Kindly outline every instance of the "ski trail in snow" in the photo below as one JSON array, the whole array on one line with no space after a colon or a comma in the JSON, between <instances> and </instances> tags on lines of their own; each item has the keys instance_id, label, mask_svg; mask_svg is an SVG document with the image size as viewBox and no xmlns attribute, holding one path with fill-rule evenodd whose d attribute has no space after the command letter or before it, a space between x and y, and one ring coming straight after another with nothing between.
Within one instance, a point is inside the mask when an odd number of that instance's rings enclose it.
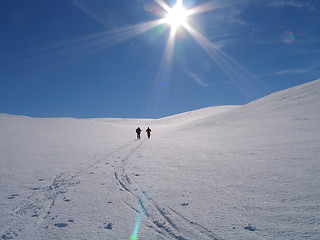
<instances>
[{"instance_id":1,"label":"ski trail in snow","mask_svg":"<svg viewBox=\"0 0 320 240\"><path fill-rule=\"evenodd\" d=\"M19 234L20 229L28 227L30 232L33 231L36 237L38 230L49 224L45 224L51 221L51 209L58 204L56 199L63 194L67 193L69 189L81 183L79 179L79 177L88 173L92 168L99 166L97 165L107 163L112 165L115 182L121 189L132 196L137 201L134 203L129 203L123 200L124 206L137 213L141 213L145 216L143 220L143 224L150 229L161 236L166 239L185 240L201 239L206 240L206 239L221 240L213 232L198 224L188 219L170 207L163 207L150 197L134 178L129 168L130 160L144 144L147 139L136 141L131 141L106 154L98 160L93 162L73 173L61 173L57 174L49 186L39 189L25 199L20 206L13 213L11 220L7 225L3 235L9 239L14 238ZM80 180L85 181L85 176ZM138 203L139 207L134 207Z\"/></svg>"},{"instance_id":2,"label":"ski trail in snow","mask_svg":"<svg viewBox=\"0 0 320 240\"><path fill-rule=\"evenodd\" d=\"M194 226L193 230L195 230L196 229L204 234L205 234L212 239L218 240L219 239L212 231L201 225L195 222L190 220L182 215L182 214L177 212L177 211L170 207L168 208L181 219L185 220L187 224L192 225Z\"/></svg>"},{"instance_id":3,"label":"ski trail in snow","mask_svg":"<svg viewBox=\"0 0 320 240\"><path fill-rule=\"evenodd\" d=\"M52 207L56 205L56 199L59 195L64 194L68 191L68 189L80 183L76 178L87 172L92 168L106 161L116 154L123 151L136 143L131 141L107 153L103 157L96 161L78 170L73 173L58 173L54 178L51 184L48 186L38 189L24 199L22 201L19 207L13 210L11 219L8 223L1 231L2 239L11 239L17 237L19 232L21 231L21 226L26 226L26 225L36 233L42 224L50 215Z\"/></svg>"},{"instance_id":4,"label":"ski trail in snow","mask_svg":"<svg viewBox=\"0 0 320 240\"><path fill-rule=\"evenodd\" d=\"M130 145L118 151L118 155L114 155L114 175L117 185L124 191L133 196L136 200L135 205L124 201L125 206L137 213L141 212L147 217L143 221L145 225L165 238L179 240L188 240L201 239L222 240L218 237L213 232L199 224L188 219L170 207L166 208L157 204L153 199L149 197L147 193L131 175L128 171L128 167L130 160L134 155L143 145L146 139L138 142L138 143ZM134 207L138 203L141 207Z\"/></svg>"}]
</instances>

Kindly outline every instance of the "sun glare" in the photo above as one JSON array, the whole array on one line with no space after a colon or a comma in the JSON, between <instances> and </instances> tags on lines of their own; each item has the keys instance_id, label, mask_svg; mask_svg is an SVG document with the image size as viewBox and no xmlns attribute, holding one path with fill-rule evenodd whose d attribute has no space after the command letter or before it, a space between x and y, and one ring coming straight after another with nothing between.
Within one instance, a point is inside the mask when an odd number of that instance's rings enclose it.
<instances>
[{"instance_id":1,"label":"sun glare","mask_svg":"<svg viewBox=\"0 0 320 240\"><path fill-rule=\"evenodd\" d=\"M187 11L183 8L182 4L177 4L177 5L173 7L174 8L168 10L168 13L165 19L165 20L170 26L174 28L178 28L179 26L183 26L186 24L187 20L187 15L188 17Z\"/></svg>"}]
</instances>

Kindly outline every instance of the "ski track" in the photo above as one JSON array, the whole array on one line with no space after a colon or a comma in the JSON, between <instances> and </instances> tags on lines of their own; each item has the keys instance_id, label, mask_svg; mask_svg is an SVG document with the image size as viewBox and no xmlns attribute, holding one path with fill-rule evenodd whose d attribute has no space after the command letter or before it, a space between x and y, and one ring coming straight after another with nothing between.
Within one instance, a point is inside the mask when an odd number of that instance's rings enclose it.
<instances>
[{"instance_id":1,"label":"ski track","mask_svg":"<svg viewBox=\"0 0 320 240\"><path fill-rule=\"evenodd\" d=\"M119 152L119 156L115 157L114 168L114 174L117 184L126 192L134 197L140 205L141 210L139 210L135 207L124 201L124 204L137 214L141 212L146 216L145 225L157 233L168 239L185 240L201 239L222 240L222 239L218 237L211 231L200 224L188 219L170 207L166 208L157 204L153 199L148 196L146 191L141 187L135 179L131 178L129 173L127 171L127 166L131 158L142 146L146 140L146 139L134 145L122 152ZM182 222L185 224L181 228L178 223Z\"/></svg>"},{"instance_id":2,"label":"ski track","mask_svg":"<svg viewBox=\"0 0 320 240\"><path fill-rule=\"evenodd\" d=\"M136 213L142 213L146 217L144 221L146 226L162 236L166 239L185 240L202 239L221 240L213 232L201 225L188 219L170 207L159 206L153 199L148 196L146 191L127 173L127 166L131 157L140 149L147 139L136 141L131 141L108 153L98 160L79 170L74 173L60 173L55 176L52 182L49 186L39 189L23 200L21 205L13 211L11 219L2 234L1 239L13 239L19 236L21 230L20 226L27 220L33 229L35 235L41 227L42 223L50 217L51 210L56 204L56 199L59 195L64 194L73 186L80 184L76 179L83 174L88 172L91 169L102 163L113 163L114 176L116 183L121 189L135 198L140 205L141 210L124 201L124 205ZM178 224L183 223L183 227Z\"/></svg>"},{"instance_id":3,"label":"ski track","mask_svg":"<svg viewBox=\"0 0 320 240\"><path fill-rule=\"evenodd\" d=\"M81 182L74 179L89 171L88 170L103 162L107 161L113 155L123 151L131 145L135 143L131 141L125 144L110 152L98 160L77 171L74 173L60 173L56 175L50 185L42 188L35 188L33 193L23 200L19 207L13 210L11 219L1 232L0 239L13 239L18 237L21 230L20 226L26 221L31 224L30 228L34 228L36 233L36 230L40 228L40 226L50 215L52 207L55 206L55 201L57 197L61 194L65 194L68 190L70 188L80 183Z\"/></svg>"}]
</instances>

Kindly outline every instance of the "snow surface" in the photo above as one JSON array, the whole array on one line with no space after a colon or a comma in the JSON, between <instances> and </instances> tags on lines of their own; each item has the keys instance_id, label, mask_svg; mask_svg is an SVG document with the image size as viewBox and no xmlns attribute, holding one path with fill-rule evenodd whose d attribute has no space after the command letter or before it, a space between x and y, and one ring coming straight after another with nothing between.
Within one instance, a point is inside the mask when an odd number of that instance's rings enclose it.
<instances>
[{"instance_id":1,"label":"snow surface","mask_svg":"<svg viewBox=\"0 0 320 240\"><path fill-rule=\"evenodd\" d=\"M208 108L156 120L137 119L42 119L0 114L0 239L118 239L137 239L135 233L141 239L205 239L320 239L320 79L290 89L275 93L243 106L225 106ZM135 140L135 129L138 125L143 129L142 140ZM145 130L149 125L152 130L151 139L147 139Z\"/></svg>"}]
</instances>

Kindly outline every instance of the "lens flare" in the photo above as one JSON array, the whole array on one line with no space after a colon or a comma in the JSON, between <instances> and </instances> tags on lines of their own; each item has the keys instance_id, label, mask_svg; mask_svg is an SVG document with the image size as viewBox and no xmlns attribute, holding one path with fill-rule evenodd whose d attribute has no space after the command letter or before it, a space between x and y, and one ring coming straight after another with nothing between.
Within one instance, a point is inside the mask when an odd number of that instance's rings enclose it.
<instances>
[{"instance_id":1,"label":"lens flare","mask_svg":"<svg viewBox=\"0 0 320 240\"><path fill-rule=\"evenodd\" d=\"M137 213L137 215L135 221L135 226L132 234L129 239L130 240L138 240L138 234L142 220L143 214L147 214L147 211L141 199L139 199L140 212L139 210Z\"/></svg>"},{"instance_id":2,"label":"lens flare","mask_svg":"<svg viewBox=\"0 0 320 240\"><path fill-rule=\"evenodd\" d=\"M136 218L135 226L132 234L130 237L130 240L138 240L138 231L139 231L142 220L142 216L141 213L139 213Z\"/></svg>"},{"instance_id":3,"label":"lens flare","mask_svg":"<svg viewBox=\"0 0 320 240\"><path fill-rule=\"evenodd\" d=\"M290 31L287 31L283 32L283 33L281 37L282 42L289 44L293 42L294 42L295 38L294 34L292 34L294 33Z\"/></svg>"}]
</instances>

